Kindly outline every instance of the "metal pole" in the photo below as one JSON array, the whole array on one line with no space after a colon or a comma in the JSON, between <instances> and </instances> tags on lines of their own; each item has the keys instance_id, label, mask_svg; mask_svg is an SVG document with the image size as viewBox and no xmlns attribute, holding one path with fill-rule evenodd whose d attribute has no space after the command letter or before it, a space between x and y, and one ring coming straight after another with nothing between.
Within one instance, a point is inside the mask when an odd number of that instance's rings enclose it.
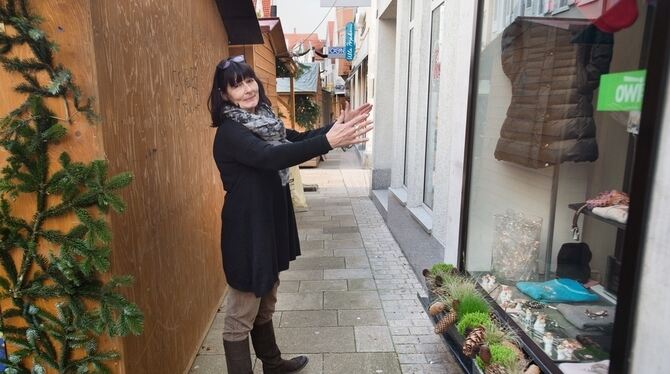
<instances>
[{"instance_id":1,"label":"metal pole","mask_svg":"<svg viewBox=\"0 0 670 374\"><path fill-rule=\"evenodd\" d=\"M553 245L554 230L557 201L559 177L559 164L554 166L552 182L551 200L548 229L547 242L545 254L545 270L544 279L549 281L549 276L551 272L552 253Z\"/></svg>"},{"instance_id":2,"label":"metal pole","mask_svg":"<svg viewBox=\"0 0 670 374\"><path fill-rule=\"evenodd\" d=\"M295 97L294 80L294 76L290 76L290 106L289 111L290 109L291 123L291 128L295 130L295 123L296 119L295 114Z\"/></svg>"}]
</instances>

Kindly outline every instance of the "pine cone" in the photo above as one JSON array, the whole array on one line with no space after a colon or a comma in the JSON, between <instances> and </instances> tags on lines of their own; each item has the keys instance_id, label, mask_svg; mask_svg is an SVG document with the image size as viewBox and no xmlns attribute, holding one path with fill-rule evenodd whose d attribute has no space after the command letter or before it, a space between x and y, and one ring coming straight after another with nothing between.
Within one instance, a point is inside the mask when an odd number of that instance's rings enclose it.
<instances>
[{"instance_id":1,"label":"pine cone","mask_svg":"<svg viewBox=\"0 0 670 374\"><path fill-rule=\"evenodd\" d=\"M488 345L485 344L480 347L479 352L479 356L484 363L485 365L489 365L491 363L492 355Z\"/></svg>"},{"instance_id":2,"label":"pine cone","mask_svg":"<svg viewBox=\"0 0 670 374\"><path fill-rule=\"evenodd\" d=\"M508 371L502 366L498 364L494 364L486 367L485 372L485 374L508 374Z\"/></svg>"},{"instance_id":3,"label":"pine cone","mask_svg":"<svg viewBox=\"0 0 670 374\"><path fill-rule=\"evenodd\" d=\"M468 335L463 345L463 354L470 358L474 358L478 352L480 347L484 342L486 333L484 327L477 327Z\"/></svg>"},{"instance_id":4,"label":"pine cone","mask_svg":"<svg viewBox=\"0 0 670 374\"><path fill-rule=\"evenodd\" d=\"M437 301L430 305L429 310L429 315L433 316L437 315L441 313L445 310L445 304L439 301Z\"/></svg>"},{"instance_id":5,"label":"pine cone","mask_svg":"<svg viewBox=\"0 0 670 374\"><path fill-rule=\"evenodd\" d=\"M437 323L433 331L437 334L441 334L445 332L455 323L457 319L457 315L455 311L453 310L452 310Z\"/></svg>"}]
</instances>

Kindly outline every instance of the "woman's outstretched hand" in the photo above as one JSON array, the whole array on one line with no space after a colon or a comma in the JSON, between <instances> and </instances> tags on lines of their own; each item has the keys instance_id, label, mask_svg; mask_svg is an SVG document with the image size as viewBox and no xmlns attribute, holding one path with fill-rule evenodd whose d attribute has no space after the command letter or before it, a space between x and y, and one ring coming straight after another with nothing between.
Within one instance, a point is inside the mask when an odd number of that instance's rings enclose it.
<instances>
[{"instance_id":1,"label":"woman's outstretched hand","mask_svg":"<svg viewBox=\"0 0 670 374\"><path fill-rule=\"evenodd\" d=\"M356 117L365 114L369 114L372 109L372 104L366 103L355 109L351 111L351 104L347 101L343 110L338 118L337 122L341 123L342 122L347 122Z\"/></svg>"},{"instance_id":2,"label":"woman's outstretched hand","mask_svg":"<svg viewBox=\"0 0 670 374\"><path fill-rule=\"evenodd\" d=\"M372 121L367 119L370 110L369 109L360 114L345 122L337 121L326 134L327 139L332 148L345 147L356 144L367 142L369 140L363 136L373 129Z\"/></svg>"}]
</instances>

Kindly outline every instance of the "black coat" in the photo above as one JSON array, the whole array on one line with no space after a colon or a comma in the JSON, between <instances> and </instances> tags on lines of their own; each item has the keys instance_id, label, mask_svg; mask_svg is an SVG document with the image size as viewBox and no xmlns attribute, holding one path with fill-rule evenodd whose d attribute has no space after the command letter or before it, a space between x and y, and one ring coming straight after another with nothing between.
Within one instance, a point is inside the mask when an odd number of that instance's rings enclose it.
<instances>
[{"instance_id":1,"label":"black coat","mask_svg":"<svg viewBox=\"0 0 670 374\"><path fill-rule=\"evenodd\" d=\"M598 87L600 75L608 72L612 56L613 38L612 34L602 32L592 26L570 26L566 29L537 22L519 19L508 26L503 32L501 57L503 70L512 83L512 99L507 111L507 116L502 126L495 152L496 159L508 161L532 168L540 168L568 161L577 162L596 160L599 154L595 137L596 128L593 116L593 92Z\"/></svg>"},{"instance_id":2,"label":"black coat","mask_svg":"<svg viewBox=\"0 0 670 374\"><path fill-rule=\"evenodd\" d=\"M279 272L288 269L290 262L300 255L300 247L289 186L282 186L278 170L297 165L314 157L327 153L331 148L325 136L330 126L303 133L287 129L287 138L292 144L272 145L258 137L244 126L227 118L217 129L213 148L214 156L226 194L222 214L221 246L224 270L228 284L237 290L254 293L260 297L270 291L277 280Z\"/></svg>"}]
</instances>

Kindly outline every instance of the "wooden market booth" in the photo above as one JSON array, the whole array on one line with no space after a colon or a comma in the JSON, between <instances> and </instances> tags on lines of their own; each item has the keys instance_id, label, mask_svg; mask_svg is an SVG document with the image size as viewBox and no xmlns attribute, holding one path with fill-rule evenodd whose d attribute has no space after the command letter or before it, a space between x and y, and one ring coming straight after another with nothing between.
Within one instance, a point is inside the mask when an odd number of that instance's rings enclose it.
<instances>
[{"instance_id":1,"label":"wooden market booth","mask_svg":"<svg viewBox=\"0 0 670 374\"><path fill-rule=\"evenodd\" d=\"M305 131L305 129L297 123L295 114L295 102L297 96L304 96L309 98L315 103L322 106L323 97L323 91L321 87L319 64L313 62L311 63L299 63L303 66L301 74L296 78L291 77L287 78L277 78L277 83L276 87L280 112L286 126L299 131ZM317 167L322 157L317 157L300 165L302 167ZM316 127L322 126L321 120L322 116L320 116ZM321 107L321 112L325 109Z\"/></svg>"},{"instance_id":2,"label":"wooden market booth","mask_svg":"<svg viewBox=\"0 0 670 374\"><path fill-rule=\"evenodd\" d=\"M229 56L229 45L263 43L252 0L154 1L33 0L29 2L31 9L43 18L42 29L60 47L54 59L71 70L75 81L86 94L96 98L96 110L102 118L99 125L90 125L79 115L55 151L67 151L74 161L109 160L110 175L125 171L133 172L134 182L121 193L127 205L125 214L108 216L113 234L111 262L113 274L131 274L136 282L123 292L127 297L138 304L145 316L145 327L142 336L101 340L100 349L117 349L123 358L110 364L114 373L180 373L188 371L219 308L226 285L221 264L220 240L220 212L224 194L211 152L214 134L206 105L217 61ZM9 88L17 83L17 78L0 69L0 117L4 116L25 99ZM12 208L19 214L30 211L32 204L19 198ZM54 224L54 228L65 230L71 227L72 219L64 218ZM52 111L61 118L65 117L62 105L53 105ZM0 165L6 162L6 154L0 153Z\"/></svg>"},{"instance_id":3,"label":"wooden market booth","mask_svg":"<svg viewBox=\"0 0 670 374\"><path fill-rule=\"evenodd\" d=\"M258 23L262 34L263 40L262 44L235 46L230 46L230 51L231 55L244 55L247 63L251 65L259 79L265 88L266 94L272 103L273 108L278 108L279 102L276 87L276 79L277 61L281 62L288 71L295 74L296 66L289 54L286 45L283 29L280 19L275 17L270 18L259 18Z\"/></svg>"}]
</instances>

